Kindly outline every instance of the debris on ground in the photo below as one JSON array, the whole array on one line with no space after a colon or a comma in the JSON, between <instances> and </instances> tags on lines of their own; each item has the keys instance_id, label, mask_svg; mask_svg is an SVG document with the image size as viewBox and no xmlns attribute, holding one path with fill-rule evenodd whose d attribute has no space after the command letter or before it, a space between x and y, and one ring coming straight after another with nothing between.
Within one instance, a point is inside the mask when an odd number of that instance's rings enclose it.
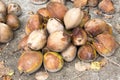
<instances>
[{"instance_id":1,"label":"debris on ground","mask_svg":"<svg viewBox=\"0 0 120 80\"><path fill-rule=\"evenodd\" d=\"M81 62L77 62L76 64L75 62L75 69L79 71L85 71L90 69L90 63Z\"/></svg>"},{"instance_id":2,"label":"debris on ground","mask_svg":"<svg viewBox=\"0 0 120 80\"><path fill-rule=\"evenodd\" d=\"M103 67L107 64L108 64L108 60L104 58L100 60L100 66Z\"/></svg>"},{"instance_id":3,"label":"debris on ground","mask_svg":"<svg viewBox=\"0 0 120 80\"><path fill-rule=\"evenodd\" d=\"M94 10L93 13L96 15L102 15L102 12L101 11L97 9L98 10Z\"/></svg>"},{"instance_id":4,"label":"debris on ground","mask_svg":"<svg viewBox=\"0 0 120 80\"><path fill-rule=\"evenodd\" d=\"M92 70L99 71L101 69L100 62L96 61L95 62L91 62L90 69Z\"/></svg>"},{"instance_id":5,"label":"debris on ground","mask_svg":"<svg viewBox=\"0 0 120 80\"><path fill-rule=\"evenodd\" d=\"M100 61L94 61L90 63L80 62L75 63L75 69L79 71L93 70L98 71L108 63L107 59L103 59L105 58L101 59Z\"/></svg>"},{"instance_id":6,"label":"debris on ground","mask_svg":"<svg viewBox=\"0 0 120 80\"><path fill-rule=\"evenodd\" d=\"M5 46L0 47L0 53L2 53L2 51L8 47L9 43L9 42L4 45Z\"/></svg>"},{"instance_id":7,"label":"debris on ground","mask_svg":"<svg viewBox=\"0 0 120 80\"><path fill-rule=\"evenodd\" d=\"M113 18L113 15L102 14L104 15L104 18L109 19Z\"/></svg>"},{"instance_id":8,"label":"debris on ground","mask_svg":"<svg viewBox=\"0 0 120 80\"><path fill-rule=\"evenodd\" d=\"M0 61L0 78L6 75L11 76L14 74L14 70L10 69L10 68L5 66L3 61Z\"/></svg>"},{"instance_id":9,"label":"debris on ground","mask_svg":"<svg viewBox=\"0 0 120 80\"><path fill-rule=\"evenodd\" d=\"M36 80L46 80L49 76L49 74L48 73L44 71L41 71L37 73L36 74L35 76Z\"/></svg>"},{"instance_id":10,"label":"debris on ground","mask_svg":"<svg viewBox=\"0 0 120 80\"><path fill-rule=\"evenodd\" d=\"M120 24L118 22L115 27L114 25L114 27L120 35Z\"/></svg>"},{"instance_id":11,"label":"debris on ground","mask_svg":"<svg viewBox=\"0 0 120 80\"><path fill-rule=\"evenodd\" d=\"M6 75L2 77L2 80L12 80L12 77L7 75Z\"/></svg>"}]
</instances>

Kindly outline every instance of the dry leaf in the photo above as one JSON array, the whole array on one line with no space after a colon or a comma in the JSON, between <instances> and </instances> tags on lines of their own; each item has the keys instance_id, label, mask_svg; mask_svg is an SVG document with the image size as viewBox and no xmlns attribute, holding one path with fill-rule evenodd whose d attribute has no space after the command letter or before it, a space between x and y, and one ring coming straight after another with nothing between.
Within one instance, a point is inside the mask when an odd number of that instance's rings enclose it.
<instances>
[{"instance_id":1,"label":"dry leaf","mask_svg":"<svg viewBox=\"0 0 120 80\"><path fill-rule=\"evenodd\" d=\"M91 69L94 70L99 70L103 67L108 63L108 60L104 58L105 59L103 59L99 61L91 62Z\"/></svg>"},{"instance_id":2,"label":"dry leaf","mask_svg":"<svg viewBox=\"0 0 120 80\"><path fill-rule=\"evenodd\" d=\"M75 63L75 69L79 71L93 70L94 70L98 71L108 63L108 60L104 58L99 61L95 61L90 63L80 62Z\"/></svg>"},{"instance_id":3,"label":"dry leaf","mask_svg":"<svg viewBox=\"0 0 120 80\"><path fill-rule=\"evenodd\" d=\"M36 79L37 80L46 80L49 76L50 75L46 72L41 71L41 72L36 73L35 77Z\"/></svg>"},{"instance_id":4,"label":"dry leaf","mask_svg":"<svg viewBox=\"0 0 120 80\"><path fill-rule=\"evenodd\" d=\"M101 69L101 65L100 62L94 61L96 62L91 62L91 70L100 70Z\"/></svg>"},{"instance_id":5,"label":"dry leaf","mask_svg":"<svg viewBox=\"0 0 120 80\"><path fill-rule=\"evenodd\" d=\"M90 69L90 63L78 62L76 63L75 64L75 69L79 71L85 71Z\"/></svg>"}]
</instances>

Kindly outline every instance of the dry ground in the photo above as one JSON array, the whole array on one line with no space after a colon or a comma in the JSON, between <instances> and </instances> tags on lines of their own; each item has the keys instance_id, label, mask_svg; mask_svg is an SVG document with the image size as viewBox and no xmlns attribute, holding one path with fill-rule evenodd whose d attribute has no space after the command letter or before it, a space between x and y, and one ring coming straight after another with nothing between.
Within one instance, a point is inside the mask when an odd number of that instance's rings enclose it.
<instances>
[{"instance_id":1,"label":"dry ground","mask_svg":"<svg viewBox=\"0 0 120 80\"><path fill-rule=\"evenodd\" d=\"M15 2L21 5L23 12L24 13L20 16L21 24L21 28L14 32L14 40L10 41L9 45L4 50L0 56L0 61L5 61L5 64L11 68L15 70L15 75L13 76L13 80L35 80L34 76L35 74L28 75L24 74L20 75L17 69L16 64L17 66L17 61L19 57L21 54L20 52L14 53L12 52L18 49L17 48L18 43L22 37L23 37L25 32L24 31L26 20L27 22L28 14L31 10L32 11L36 12L39 8L44 6L46 5L34 5L29 2L29 0L1 0L3 1L7 4L12 1L13 2ZM70 63L65 63L64 68L60 71L56 73L49 73L50 76L49 76L48 80L120 80L120 67L117 66L109 62L106 66L99 71L86 71L83 73L76 70L75 69L74 65L76 64L74 63L80 61L76 58L77 59ZM118 22L120 25L120 0L113 0L114 5L116 9L116 13L114 14L112 19L105 19L105 18L100 16L96 16L93 12L96 8L94 8L90 9L90 13L93 19L95 17L97 18L101 18L112 24L113 28L113 34L118 42L120 42L120 35L114 28ZM120 64L120 47L115 53L114 55L109 58L115 61ZM71 3L69 2L66 4L70 5ZM5 45L0 45L0 46L4 46Z\"/></svg>"}]
</instances>

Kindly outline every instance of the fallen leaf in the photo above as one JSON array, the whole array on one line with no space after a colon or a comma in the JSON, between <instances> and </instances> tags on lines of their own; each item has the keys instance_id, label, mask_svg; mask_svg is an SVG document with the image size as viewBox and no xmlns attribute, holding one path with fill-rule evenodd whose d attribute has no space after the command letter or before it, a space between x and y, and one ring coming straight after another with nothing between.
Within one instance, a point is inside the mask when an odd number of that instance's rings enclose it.
<instances>
[{"instance_id":1,"label":"fallen leaf","mask_svg":"<svg viewBox=\"0 0 120 80\"><path fill-rule=\"evenodd\" d=\"M97 61L91 62L91 70L97 70L98 71L108 63L108 60L104 58L99 61Z\"/></svg>"},{"instance_id":2,"label":"fallen leaf","mask_svg":"<svg viewBox=\"0 0 120 80\"><path fill-rule=\"evenodd\" d=\"M41 71L37 73L36 74L35 76L36 80L46 80L49 76L49 74L47 72Z\"/></svg>"},{"instance_id":3,"label":"fallen leaf","mask_svg":"<svg viewBox=\"0 0 120 80\"><path fill-rule=\"evenodd\" d=\"M100 70L101 69L101 65L100 62L94 61L96 62L91 62L91 70Z\"/></svg>"}]
</instances>

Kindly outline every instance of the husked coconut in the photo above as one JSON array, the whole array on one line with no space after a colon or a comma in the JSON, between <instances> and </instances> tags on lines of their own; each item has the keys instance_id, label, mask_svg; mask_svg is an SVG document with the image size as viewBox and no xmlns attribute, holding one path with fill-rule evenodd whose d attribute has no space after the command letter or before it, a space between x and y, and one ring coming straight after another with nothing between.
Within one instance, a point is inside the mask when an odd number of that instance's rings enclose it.
<instances>
[{"instance_id":1,"label":"husked coconut","mask_svg":"<svg viewBox=\"0 0 120 80\"><path fill-rule=\"evenodd\" d=\"M47 47L51 50L56 52L60 52L67 48L70 42L70 39L69 34L68 36L65 32L61 31L57 31L51 34L50 35L48 38L47 43Z\"/></svg>"},{"instance_id":2,"label":"husked coconut","mask_svg":"<svg viewBox=\"0 0 120 80\"><path fill-rule=\"evenodd\" d=\"M65 61L69 62L73 61L76 56L77 48L77 47L72 44L68 46L68 48L61 53L62 56Z\"/></svg>"},{"instance_id":3,"label":"husked coconut","mask_svg":"<svg viewBox=\"0 0 120 80\"><path fill-rule=\"evenodd\" d=\"M52 33L56 31L63 31L64 30L64 26L61 24L60 20L54 18L50 18L47 23L47 29L49 33Z\"/></svg>"},{"instance_id":4,"label":"husked coconut","mask_svg":"<svg viewBox=\"0 0 120 80\"><path fill-rule=\"evenodd\" d=\"M84 15L83 10L82 12L80 8L71 8L71 9L67 11L64 17L65 28L67 29L71 29L77 27L80 23Z\"/></svg>"},{"instance_id":5,"label":"husked coconut","mask_svg":"<svg viewBox=\"0 0 120 80\"><path fill-rule=\"evenodd\" d=\"M43 29L39 30L35 30L29 35L27 43L29 45L27 46L34 50L38 50L43 48L44 47L46 43L46 39L47 39L45 31Z\"/></svg>"}]
</instances>

